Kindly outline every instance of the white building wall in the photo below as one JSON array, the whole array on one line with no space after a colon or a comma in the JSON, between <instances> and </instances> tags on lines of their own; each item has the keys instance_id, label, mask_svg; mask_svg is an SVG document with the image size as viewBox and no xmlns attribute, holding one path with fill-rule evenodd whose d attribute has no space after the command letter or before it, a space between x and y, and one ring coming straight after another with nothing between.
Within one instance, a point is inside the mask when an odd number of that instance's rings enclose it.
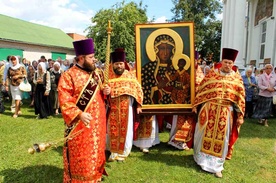
<instances>
[{"instance_id":1,"label":"white building wall","mask_svg":"<svg viewBox=\"0 0 276 183\"><path fill-rule=\"evenodd\" d=\"M273 42L272 57L272 62L275 68L276 64L276 0L274 0L273 9L273 20L272 18L274 28L273 31L273 35L274 33L273 38Z\"/></svg>"},{"instance_id":2,"label":"white building wall","mask_svg":"<svg viewBox=\"0 0 276 183\"><path fill-rule=\"evenodd\" d=\"M270 58L272 57L273 45L274 44L273 40L275 40L274 33L275 31L274 26L275 20L273 20L270 18L268 18L267 21L267 26L266 37L266 41L265 54L264 58Z\"/></svg>"},{"instance_id":3,"label":"white building wall","mask_svg":"<svg viewBox=\"0 0 276 183\"><path fill-rule=\"evenodd\" d=\"M274 0L273 9L273 22L274 30L273 28L274 34L273 44L272 55L272 62L275 68L276 64L276 1Z\"/></svg>"},{"instance_id":4,"label":"white building wall","mask_svg":"<svg viewBox=\"0 0 276 183\"><path fill-rule=\"evenodd\" d=\"M249 44L249 61L252 60L256 60L258 64L259 63L260 47L260 34L261 34L259 26L251 30L251 32ZM257 35L259 36L256 36Z\"/></svg>"},{"instance_id":5,"label":"white building wall","mask_svg":"<svg viewBox=\"0 0 276 183\"><path fill-rule=\"evenodd\" d=\"M66 59L70 60L71 61L75 57L75 53L73 49L65 48L53 47L49 47L36 45L32 45L21 43L12 42L0 41L0 47L3 48L7 48L22 49L23 51L23 58L25 58L30 61L37 60L43 55L48 59L52 57L52 52L66 53Z\"/></svg>"},{"instance_id":6,"label":"white building wall","mask_svg":"<svg viewBox=\"0 0 276 183\"><path fill-rule=\"evenodd\" d=\"M223 21L222 32L221 49L226 47L229 48L237 49L239 52L235 64L241 69L244 65L244 57L245 31L246 31L245 27L246 5L246 1L244 0L224 0L223 3L224 3L223 10Z\"/></svg>"},{"instance_id":7,"label":"white building wall","mask_svg":"<svg viewBox=\"0 0 276 183\"><path fill-rule=\"evenodd\" d=\"M255 14L257 6L257 1L259 0L252 0L254 1L250 1L250 5L249 20L249 33L248 50L247 49L248 53L247 63L249 63L251 59L252 60L256 60L256 65L258 68L260 61L259 62L260 49L260 37L261 33L260 24L259 24L256 26L254 26L255 16Z\"/></svg>"},{"instance_id":8,"label":"white building wall","mask_svg":"<svg viewBox=\"0 0 276 183\"><path fill-rule=\"evenodd\" d=\"M35 51L24 51L23 53L23 57L30 61L37 60L35 61L39 60L42 55L43 55L47 58L45 59L51 58L51 55L49 54L43 53L45 52Z\"/></svg>"},{"instance_id":9,"label":"white building wall","mask_svg":"<svg viewBox=\"0 0 276 183\"><path fill-rule=\"evenodd\" d=\"M251 1L249 5L249 18L248 27L249 25L248 31L249 29L248 36L248 43L247 58L246 63L249 63L250 60L258 60L259 50L258 41L259 43L259 36L258 37L258 39L255 39L253 35L258 35L260 35L259 29L254 29L254 17L253 19L255 12L254 14L257 5L255 2L255 4ZM258 67L258 64L257 65Z\"/></svg>"},{"instance_id":10,"label":"white building wall","mask_svg":"<svg viewBox=\"0 0 276 183\"><path fill-rule=\"evenodd\" d=\"M274 2L273 7L273 13L272 17L269 17L268 23L270 28L268 38L266 39L270 40L270 48L267 52L268 55L264 55L267 56L269 56L271 58L271 62L275 68L276 64L276 0L272 1Z\"/></svg>"},{"instance_id":11,"label":"white building wall","mask_svg":"<svg viewBox=\"0 0 276 183\"><path fill-rule=\"evenodd\" d=\"M247 2L251 3L250 4L249 21L249 33L248 48L247 53L248 51L248 57L247 62L248 64L250 60L255 60L257 61L256 66L259 67L259 63L263 63L263 59L260 59L260 48L261 38L262 24L265 20L267 23L266 38L265 47L264 58L271 58L271 62L275 67L276 42L276 31L275 18L268 17L263 19L259 21L259 24L255 26L254 23L255 19L255 15L257 7L258 0L251 0ZM273 15L272 17L275 17L276 1L274 0L273 9ZM260 66L263 67L263 65Z\"/></svg>"},{"instance_id":12,"label":"white building wall","mask_svg":"<svg viewBox=\"0 0 276 183\"><path fill-rule=\"evenodd\" d=\"M243 67L243 65L250 63L250 60L256 60L256 66L259 67L259 63L263 63L263 59L260 59L260 52L262 24L263 20L267 22L267 26L265 47L264 58L271 58L271 63L276 67L276 0L273 0L273 13L272 17L265 18L259 21L259 24L255 26L254 23L258 0L223 0L223 11L222 34L221 47L228 47L233 48L239 50L239 53L235 65L236 63L239 67ZM249 19L248 25L248 29L246 31L245 20L246 14ZM249 9L248 16L247 13L247 4L245 3L249 3Z\"/></svg>"}]
</instances>

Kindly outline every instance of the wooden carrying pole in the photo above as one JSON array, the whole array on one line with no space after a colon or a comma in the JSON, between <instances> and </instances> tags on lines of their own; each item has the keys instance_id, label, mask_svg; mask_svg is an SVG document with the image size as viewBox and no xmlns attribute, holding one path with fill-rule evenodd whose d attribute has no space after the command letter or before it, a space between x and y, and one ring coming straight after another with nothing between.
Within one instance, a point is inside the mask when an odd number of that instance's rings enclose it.
<instances>
[{"instance_id":1,"label":"wooden carrying pole","mask_svg":"<svg viewBox=\"0 0 276 183\"><path fill-rule=\"evenodd\" d=\"M108 84L109 76L109 72L110 56L110 37L112 30L111 24L109 19L108 23L107 32L108 35L107 40L106 55L105 67L104 74L104 85Z\"/></svg>"}]
</instances>

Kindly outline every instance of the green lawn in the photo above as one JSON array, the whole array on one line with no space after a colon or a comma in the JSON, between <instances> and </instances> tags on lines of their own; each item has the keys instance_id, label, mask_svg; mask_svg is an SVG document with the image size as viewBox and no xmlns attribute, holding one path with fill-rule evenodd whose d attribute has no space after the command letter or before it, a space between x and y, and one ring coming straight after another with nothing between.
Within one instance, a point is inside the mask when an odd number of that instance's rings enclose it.
<instances>
[{"instance_id":1,"label":"green lawn","mask_svg":"<svg viewBox=\"0 0 276 183\"><path fill-rule=\"evenodd\" d=\"M178 183L210 183L214 182L237 183L250 183L255 182L259 183L266 182L264 183L276 182L276 119L270 119L268 128L258 124L255 120L247 120L241 129L240 137L236 144L232 160L226 161L224 168L222 179L215 178L212 174L204 172L197 166L193 160L193 151L183 151L175 149L167 144L169 136L169 130L160 134L161 144L151 148L149 154L144 154L134 147L130 156L125 162L113 162L105 164L109 176L104 178L104 182L109 183L128 183L132 182L147 183L169 183L173 182ZM31 155L27 151L34 143L38 143L57 140L63 138L63 121L61 116L56 116L52 119L47 119L37 120L33 108L28 107L29 101L25 100L22 109L23 115L15 119L11 117L12 113L7 109L4 114L0 114L0 182L11 183L61 183L63 175L62 144L44 152ZM7 108L10 103L5 103Z\"/></svg>"}]
</instances>

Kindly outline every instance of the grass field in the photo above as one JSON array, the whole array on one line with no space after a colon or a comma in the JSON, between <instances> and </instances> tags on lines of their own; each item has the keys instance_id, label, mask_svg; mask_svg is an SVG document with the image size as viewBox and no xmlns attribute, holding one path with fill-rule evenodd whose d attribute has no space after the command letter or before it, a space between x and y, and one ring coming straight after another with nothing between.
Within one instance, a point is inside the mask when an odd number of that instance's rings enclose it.
<instances>
[{"instance_id":1,"label":"grass field","mask_svg":"<svg viewBox=\"0 0 276 183\"><path fill-rule=\"evenodd\" d=\"M130 156L123 162L116 162L106 163L106 169L109 175L108 177L104 177L104 182L109 183L129 183L133 182L142 183L209 183L217 182L234 183L250 183L254 182L259 183L269 183L276 182L276 119L269 119L269 127L265 127L261 125L257 124L256 120L250 119L245 121L241 129L240 137L235 146L235 150L232 159L228 161L224 164L223 179L215 178L212 174L204 172L195 163L193 159L193 150L185 151L177 150L167 144L169 136L169 130L160 134L161 143L150 149L150 154L144 154L134 147ZM62 139L64 129L62 116L56 116L52 119L45 119L37 120L34 114L34 109L28 107L29 101L25 100L22 109L23 115L15 119L11 117L13 115L8 108L10 103L4 103L7 108L4 114L0 114L0 182L9 183L61 183L63 175L62 144L44 152L31 155L26 151L35 143L38 143Z\"/></svg>"}]
</instances>

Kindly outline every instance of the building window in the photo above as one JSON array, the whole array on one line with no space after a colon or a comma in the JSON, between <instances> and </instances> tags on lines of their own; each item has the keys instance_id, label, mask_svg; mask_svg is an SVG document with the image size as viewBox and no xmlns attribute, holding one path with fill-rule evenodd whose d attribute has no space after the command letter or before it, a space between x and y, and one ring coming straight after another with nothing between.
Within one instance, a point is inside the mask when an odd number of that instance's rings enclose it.
<instances>
[{"instance_id":1,"label":"building window","mask_svg":"<svg viewBox=\"0 0 276 183\"><path fill-rule=\"evenodd\" d=\"M266 34L267 24L268 23L264 22L262 24L261 36L260 51L260 59L264 59L265 44L266 40Z\"/></svg>"}]
</instances>

